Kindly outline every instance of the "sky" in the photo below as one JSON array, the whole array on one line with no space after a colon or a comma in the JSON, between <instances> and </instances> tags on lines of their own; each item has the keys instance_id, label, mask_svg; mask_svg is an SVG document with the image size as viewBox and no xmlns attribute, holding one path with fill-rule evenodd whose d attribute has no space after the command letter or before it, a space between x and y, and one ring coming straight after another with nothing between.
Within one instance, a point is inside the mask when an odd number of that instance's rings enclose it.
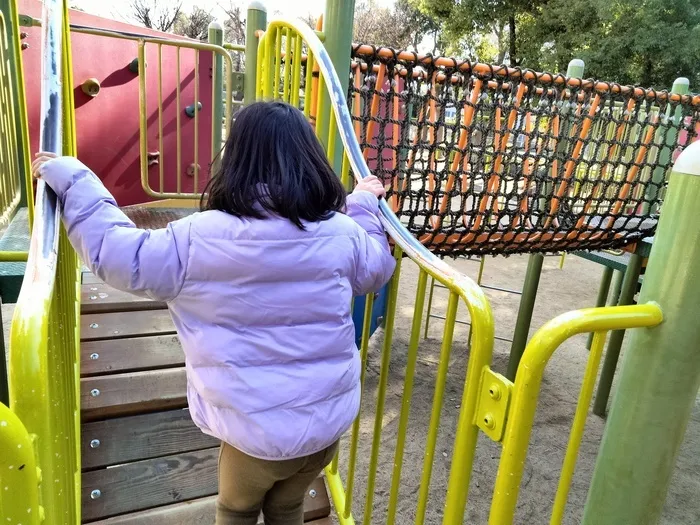
<instances>
[{"instance_id":1,"label":"sky","mask_svg":"<svg viewBox=\"0 0 700 525\"><path fill-rule=\"evenodd\" d=\"M262 0L268 11L268 18L275 16L296 17L302 17L310 13L316 15L322 14L326 0L304 0L300 2L292 0ZM72 0L69 5L78 7L89 13L122 21L129 21L129 16L131 0ZM234 0L183 0L183 8L184 12L190 12L194 5L210 11L216 16L223 18L223 11L221 6L228 6L230 1L237 5L247 5L248 1ZM377 5L388 6L393 4L395 0L375 0ZM157 0L163 5L172 0Z\"/></svg>"}]
</instances>

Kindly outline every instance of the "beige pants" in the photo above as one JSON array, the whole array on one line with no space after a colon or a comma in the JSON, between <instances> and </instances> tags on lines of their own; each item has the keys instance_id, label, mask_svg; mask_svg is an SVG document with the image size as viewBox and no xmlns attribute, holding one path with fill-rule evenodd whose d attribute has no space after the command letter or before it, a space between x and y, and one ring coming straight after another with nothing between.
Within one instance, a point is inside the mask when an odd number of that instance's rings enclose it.
<instances>
[{"instance_id":1,"label":"beige pants","mask_svg":"<svg viewBox=\"0 0 700 525\"><path fill-rule=\"evenodd\" d=\"M261 510L264 516L265 525L303 525L303 506L306 493L312 483L331 461L337 449L337 443L325 450L310 456L293 460L273 461L257 459L245 454L224 442L221 447L219 459L219 493L217 501L216 525L256 525Z\"/></svg>"}]
</instances>

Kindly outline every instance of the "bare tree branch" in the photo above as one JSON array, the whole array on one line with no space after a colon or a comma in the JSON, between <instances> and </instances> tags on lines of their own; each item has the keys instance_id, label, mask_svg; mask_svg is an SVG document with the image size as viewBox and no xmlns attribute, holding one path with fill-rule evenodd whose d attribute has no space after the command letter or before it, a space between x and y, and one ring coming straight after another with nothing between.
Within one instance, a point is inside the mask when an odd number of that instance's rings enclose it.
<instances>
[{"instance_id":1,"label":"bare tree branch","mask_svg":"<svg viewBox=\"0 0 700 525\"><path fill-rule=\"evenodd\" d=\"M161 5L160 0L131 0L130 7L132 18L142 25L148 28L164 32L169 32L173 27L181 12L182 4L181 0L175 3L168 5L164 1Z\"/></svg>"},{"instance_id":2,"label":"bare tree branch","mask_svg":"<svg viewBox=\"0 0 700 525\"><path fill-rule=\"evenodd\" d=\"M208 30L210 23L214 21L215 17L210 12L195 6L190 14L181 13L174 25L173 32L176 34L204 41L208 39Z\"/></svg>"}]
</instances>

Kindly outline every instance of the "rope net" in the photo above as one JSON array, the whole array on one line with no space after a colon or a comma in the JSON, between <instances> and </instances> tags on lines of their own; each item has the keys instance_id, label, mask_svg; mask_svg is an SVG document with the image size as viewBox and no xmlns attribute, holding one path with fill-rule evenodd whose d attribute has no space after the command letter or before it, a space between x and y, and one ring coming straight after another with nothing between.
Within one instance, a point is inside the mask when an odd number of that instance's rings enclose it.
<instances>
[{"instance_id":1,"label":"rope net","mask_svg":"<svg viewBox=\"0 0 700 525\"><path fill-rule=\"evenodd\" d=\"M389 186L388 201L405 226L429 249L440 256L459 256L606 249L619 248L653 234L671 166L682 148L700 136L700 96L683 96L610 83L576 79L525 70L430 57L368 46L354 46L348 102L355 122L355 131L371 170Z\"/></svg>"}]
</instances>

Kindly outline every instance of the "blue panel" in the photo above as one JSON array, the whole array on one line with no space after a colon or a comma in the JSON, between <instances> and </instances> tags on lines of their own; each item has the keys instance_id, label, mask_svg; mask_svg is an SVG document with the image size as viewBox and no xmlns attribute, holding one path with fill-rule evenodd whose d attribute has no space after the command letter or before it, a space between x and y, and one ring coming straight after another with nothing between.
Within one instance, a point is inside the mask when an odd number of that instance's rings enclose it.
<instances>
[{"instance_id":1,"label":"blue panel","mask_svg":"<svg viewBox=\"0 0 700 525\"><path fill-rule=\"evenodd\" d=\"M375 296L372 313L370 329L370 337L383 322L386 306L388 285L385 285ZM354 301L353 316L353 320L355 327L356 343L359 349L361 341L366 300L365 295L361 297L356 297Z\"/></svg>"}]
</instances>

